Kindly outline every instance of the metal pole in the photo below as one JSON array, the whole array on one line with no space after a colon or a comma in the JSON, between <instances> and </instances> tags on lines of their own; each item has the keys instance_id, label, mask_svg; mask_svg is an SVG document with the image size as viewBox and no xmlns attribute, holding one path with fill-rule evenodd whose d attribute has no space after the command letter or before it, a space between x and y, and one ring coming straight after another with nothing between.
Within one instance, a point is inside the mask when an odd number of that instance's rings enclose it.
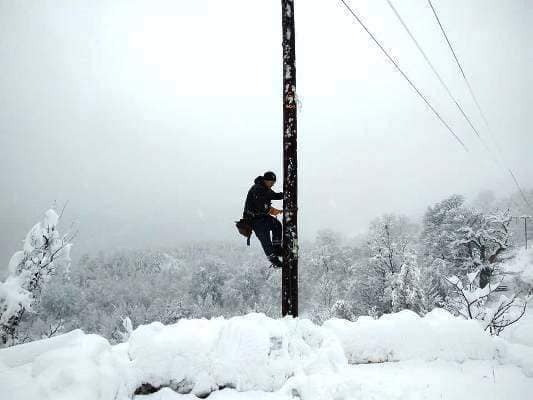
<instances>
[{"instance_id":1,"label":"metal pole","mask_svg":"<svg viewBox=\"0 0 533 400\"><path fill-rule=\"evenodd\" d=\"M524 217L524 225L525 241L525 247L526 251L528 247L528 243L527 228L527 221L528 217Z\"/></svg>"},{"instance_id":2,"label":"metal pole","mask_svg":"<svg viewBox=\"0 0 533 400\"><path fill-rule=\"evenodd\" d=\"M297 222L297 117L296 84L295 41L294 14L294 0L282 0L282 37L283 59L283 148L284 174L283 189L284 193L283 234L283 259L282 282L282 315L298 316L298 245Z\"/></svg>"},{"instance_id":3,"label":"metal pole","mask_svg":"<svg viewBox=\"0 0 533 400\"><path fill-rule=\"evenodd\" d=\"M519 219L523 219L524 221L524 234L525 248L527 251L528 247L528 239L527 220L533 217L529 215L524 215L522 216L512 216L513 219L514 217L517 225L519 221Z\"/></svg>"}]
</instances>

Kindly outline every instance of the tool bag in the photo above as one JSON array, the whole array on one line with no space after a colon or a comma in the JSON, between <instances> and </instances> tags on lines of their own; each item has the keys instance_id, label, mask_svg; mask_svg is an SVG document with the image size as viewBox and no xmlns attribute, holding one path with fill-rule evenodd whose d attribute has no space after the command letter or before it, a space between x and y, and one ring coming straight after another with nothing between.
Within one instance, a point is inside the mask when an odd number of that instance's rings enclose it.
<instances>
[{"instance_id":1,"label":"tool bag","mask_svg":"<svg viewBox=\"0 0 533 400\"><path fill-rule=\"evenodd\" d=\"M247 237L247 245L250 246L250 238L252 234L252 229L251 225L250 220L244 219L244 218L238 221L235 221L236 227L239 233L244 236Z\"/></svg>"}]
</instances>

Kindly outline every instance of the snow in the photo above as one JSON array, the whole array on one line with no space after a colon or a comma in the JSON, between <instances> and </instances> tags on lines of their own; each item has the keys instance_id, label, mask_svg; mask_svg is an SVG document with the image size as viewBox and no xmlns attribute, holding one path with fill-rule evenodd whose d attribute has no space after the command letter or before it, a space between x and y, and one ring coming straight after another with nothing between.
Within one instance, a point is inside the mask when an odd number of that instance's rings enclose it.
<instances>
[{"instance_id":1,"label":"snow","mask_svg":"<svg viewBox=\"0 0 533 400\"><path fill-rule=\"evenodd\" d=\"M413 312L406 310L393 314L385 315L377 320L367 317L361 317L355 322L343 320L332 320L325 322L324 326L332 331L340 340L350 363L370 363L419 359L428 361L437 359L462 362L468 359L483 360L496 358L496 344L492 338L484 333L477 321L455 318L447 312L441 309L435 309L422 318Z\"/></svg>"},{"instance_id":2,"label":"snow","mask_svg":"<svg viewBox=\"0 0 533 400\"><path fill-rule=\"evenodd\" d=\"M5 282L0 282L0 334L9 341L9 333L14 321L17 321L25 310L30 311L35 293L39 291L44 283L53 273L56 266L62 264L67 266L70 261L70 254L71 244L66 242L60 237L56 227L59 217L55 211L51 209L46 211L42 222L35 224L27 234L23 244L23 251L16 252L10 260L8 267L9 274Z\"/></svg>"},{"instance_id":3,"label":"snow","mask_svg":"<svg viewBox=\"0 0 533 400\"><path fill-rule=\"evenodd\" d=\"M118 390L117 383L120 379L120 371L111 351L111 346L104 338L94 335L86 335L67 345L41 354L32 364L32 384L37 387L42 398L65 399L113 399Z\"/></svg>"},{"instance_id":4,"label":"snow","mask_svg":"<svg viewBox=\"0 0 533 400\"><path fill-rule=\"evenodd\" d=\"M519 279L528 284L533 286L533 248L527 249L527 250L523 248L516 252L516 256L509 261L504 264L505 272L517 275Z\"/></svg>"},{"instance_id":5,"label":"snow","mask_svg":"<svg viewBox=\"0 0 533 400\"><path fill-rule=\"evenodd\" d=\"M32 297L30 292L23 288L23 284L25 280L25 275L18 275L16 276L8 276L5 282L0 282L0 304L2 313L0 315L0 323L4 323L21 308L31 309Z\"/></svg>"},{"instance_id":6,"label":"snow","mask_svg":"<svg viewBox=\"0 0 533 400\"><path fill-rule=\"evenodd\" d=\"M1 354L0 360L4 366L12 368L19 367L32 362L43 353L62 347L68 346L71 343L76 340L80 340L85 334L81 330L77 329L68 333L47 339L35 341L7 348L1 350L0 354Z\"/></svg>"},{"instance_id":7,"label":"snow","mask_svg":"<svg viewBox=\"0 0 533 400\"><path fill-rule=\"evenodd\" d=\"M486 297L500 285L497 283L495 284L489 284L483 288L476 287L475 289L471 290L463 290L462 293L465 297L468 302L468 303L472 303L478 300Z\"/></svg>"},{"instance_id":8,"label":"snow","mask_svg":"<svg viewBox=\"0 0 533 400\"><path fill-rule=\"evenodd\" d=\"M328 320L321 327L303 319L271 319L259 313L230 318L181 320L175 324L166 326L158 322L141 326L132 331L127 342L112 346L104 338L76 330L61 336L0 350L0 387L14 400L68 400L125 400L133 397L137 400L161 400L194 399L207 396L215 400L261 400L294 399L309 400L388 399L459 399L480 400L508 398L514 400L529 399L533 386L533 363L532 330L522 332L516 341L488 336L477 322L454 317L446 311L437 309L422 318L408 310L378 318L362 317L355 322L343 320ZM144 383L163 388L150 395L132 395Z\"/></svg>"},{"instance_id":9,"label":"snow","mask_svg":"<svg viewBox=\"0 0 533 400\"><path fill-rule=\"evenodd\" d=\"M480 271L478 270L472 272L467 274L467 277L469 284L473 284L474 282L474 281L479 274Z\"/></svg>"},{"instance_id":10,"label":"snow","mask_svg":"<svg viewBox=\"0 0 533 400\"><path fill-rule=\"evenodd\" d=\"M213 393L209 397L210 400L280 400L291 399L287 397L280 393L251 391L247 392L239 392L233 389L225 389ZM180 394L168 388L164 388L159 391L150 395L140 396L135 396L136 400L198 400L198 398L192 394Z\"/></svg>"},{"instance_id":11,"label":"snow","mask_svg":"<svg viewBox=\"0 0 533 400\"><path fill-rule=\"evenodd\" d=\"M508 328L504 332L507 339L512 342L529 346L533 348L533 320L528 313L533 313L533 310L530 308L526 314L524 320L520 320L517 324Z\"/></svg>"},{"instance_id":12,"label":"snow","mask_svg":"<svg viewBox=\"0 0 533 400\"><path fill-rule=\"evenodd\" d=\"M58 224L59 218L58 214L52 209L50 209L45 212L44 222L43 220L43 226L49 230L54 230Z\"/></svg>"},{"instance_id":13,"label":"snow","mask_svg":"<svg viewBox=\"0 0 533 400\"><path fill-rule=\"evenodd\" d=\"M306 320L297 321L291 320L280 321L267 318L261 314L250 314L243 317L238 317L227 320L221 318L209 320L181 320L176 324L169 326L156 323L140 327L133 332L129 342L128 352L134 367L132 378L137 386L148 381L157 386L177 382L190 382L194 394L202 394L220 386L231 386L240 391L256 390L269 391L277 390L284 384L288 377L298 372L309 373L316 370L334 372L347 363L343 351L338 341L328 335L326 330ZM179 356L169 358L168 351Z\"/></svg>"},{"instance_id":14,"label":"snow","mask_svg":"<svg viewBox=\"0 0 533 400\"><path fill-rule=\"evenodd\" d=\"M24 258L25 257L24 252L25 251L17 251L11 258L8 265L8 271L11 275L15 274L17 268Z\"/></svg>"},{"instance_id":15,"label":"snow","mask_svg":"<svg viewBox=\"0 0 533 400\"><path fill-rule=\"evenodd\" d=\"M45 242L46 239L52 241L59 238L56 229L59 219L59 215L52 209L50 209L45 212L42 222L39 222L34 225L27 234L24 241L23 249L26 254L31 253L36 249L41 248Z\"/></svg>"},{"instance_id":16,"label":"snow","mask_svg":"<svg viewBox=\"0 0 533 400\"><path fill-rule=\"evenodd\" d=\"M446 278L450 284L457 286L458 288L462 290L463 288L462 282L461 281L457 276L453 275L453 276Z\"/></svg>"}]
</instances>

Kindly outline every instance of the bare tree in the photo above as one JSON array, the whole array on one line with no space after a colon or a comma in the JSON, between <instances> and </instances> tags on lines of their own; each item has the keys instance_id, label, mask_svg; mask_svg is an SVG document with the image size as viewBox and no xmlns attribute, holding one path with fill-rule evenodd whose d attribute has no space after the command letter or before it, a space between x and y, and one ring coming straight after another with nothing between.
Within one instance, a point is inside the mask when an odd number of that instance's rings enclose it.
<instances>
[{"instance_id":1,"label":"bare tree","mask_svg":"<svg viewBox=\"0 0 533 400\"><path fill-rule=\"evenodd\" d=\"M481 270L467 275L467 282L465 285L457 276L445 277L446 282L451 285L453 295L449 300L447 306L451 311L468 319L474 319L483 321L484 325L484 329L489 331L493 335L498 335L507 327L518 321L525 313L527 302L527 298L523 299L519 297L520 293L515 293L511 298L501 295L499 299L491 304L490 300L496 292L502 280L494 284L489 283L482 288L479 285L479 277Z\"/></svg>"}]
</instances>

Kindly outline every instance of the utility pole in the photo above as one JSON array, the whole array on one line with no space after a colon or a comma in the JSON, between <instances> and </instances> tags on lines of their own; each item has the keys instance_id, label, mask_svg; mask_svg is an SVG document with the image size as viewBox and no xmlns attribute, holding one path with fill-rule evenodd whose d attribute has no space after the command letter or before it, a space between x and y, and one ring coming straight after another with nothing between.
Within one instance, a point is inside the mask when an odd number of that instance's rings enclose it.
<instances>
[{"instance_id":1,"label":"utility pole","mask_svg":"<svg viewBox=\"0 0 533 400\"><path fill-rule=\"evenodd\" d=\"M283 147L284 173L283 190L284 194L283 211L283 245L282 292L282 315L298 316L298 245L297 222L297 112L296 85L295 40L294 15L294 0L282 0L282 37L283 59Z\"/></svg>"},{"instance_id":2,"label":"utility pole","mask_svg":"<svg viewBox=\"0 0 533 400\"><path fill-rule=\"evenodd\" d=\"M527 224L527 220L531 218L533 218L532 216L525 215L523 216L518 216L514 217L518 220L520 218L524 220L524 230L525 246L526 251L528 248L528 237Z\"/></svg>"}]
</instances>

